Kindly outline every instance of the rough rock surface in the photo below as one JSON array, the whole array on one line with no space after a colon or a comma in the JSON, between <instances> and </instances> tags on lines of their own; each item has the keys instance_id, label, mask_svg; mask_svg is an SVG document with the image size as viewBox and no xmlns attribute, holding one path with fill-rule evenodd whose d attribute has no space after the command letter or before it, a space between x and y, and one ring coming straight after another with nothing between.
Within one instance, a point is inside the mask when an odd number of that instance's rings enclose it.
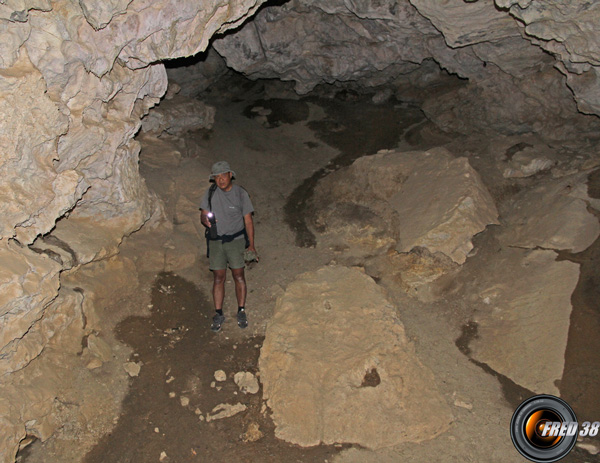
<instances>
[{"instance_id":1,"label":"rough rock surface","mask_svg":"<svg viewBox=\"0 0 600 463\"><path fill-rule=\"evenodd\" d=\"M475 318L478 325L477 337L470 343L471 355L474 359L487 364L496 371L508 377L518 384L537 393L560 394L555 381L562 378L571 311L571 297L579 277L579 265L566 261L556 262L557 253L550 251L508 249L489 262L490 271L481 276L480 295L486 307Z\"/></svg>"},{"instance_id":2,"label":"rough rock surface","mask_svg":"<svg viewBox=\"0 0 600 463\"><path fill-rule=\"evenodd\" d=\"M342 267L324 267L317 271L300 275L278 301L272 321L268 326L259 361L264 397L272 411L277 437L304 446L349 442L372 448L381 448L408 441L417 442L430 439L447 429L452 419L448 406L437 391L434 375L419 362L405 336L403 326L382 291L372 279L357 269Z\"/></svg>"},{"instance_id":3,"label":"rough rock surface","mask_svg":"<svg viewBox=\"0 0 600 463\"><path fill-rule=\"evenodd\" d=\"M210 129L214 122L215 112L215 108L207 105L198 100L191 100L186 97L177 95L170 99L165 99L146 116L142 119L142 131L153 135L158 136L165 132L171 135L182 135L184 132L201 129Z\"/></svg>"},{"instance_id":4,"label":"rough rock surface","mask_svg":"<svg viewBox=\"0 0 600 463\"><path fill-rule=\"evenodd\" d=\"M0 402L14 403L12 411L2 415L8 430L0 450L0 461L13 462L20 441L27 433L45 440L57 426L40 427L29 424L60 413L52 409L35 407L30 395L17 396L18 400L7 400L14 376L6 374L27 367L51 345L60 351L60 333L78 321L83 303L81 297L61 290L61 272L114 255L123 237L138 229L158 208L138 173L139 144L132 139L141 126L140 120L165 92L167 80L165 69L160 60L184 56L205 50L212 34L237 26L260 7L261 0L213 1L201 3L162 2L160 7L146 0L80 1L40 2L4 2L0 7L0 141L3 148L0 164L0 212L3 218L0 228L0 252L8 261L2 267L1 285L6 296L0 303L0 325L2 329ZM39 397L58 397L65 384L31 374L23 376L21 387L40 388ZM72 332L79 346L86 331ZM37 240L35 253L26 246ZM66 298L72 302L60 304Z\"/></svg>"},{"instance_id":5,"label":"rough rock surface","mask_svg":"<svg viewBox=\"0 0 600 463\"><path fill-rule=\"evenodd\" d=\"M474 235L484 230L487 225L497 223L498 214L494 202L478 174L470 165L466 158L455 158L445 149L439 148L424 152L383 151L375 155L358 159L347 169L340 170L323 181L317 188L317 195L331 198L331 202L324 206L314 205L317 210L317 226L338 233L345 233L355 237L355 229L348 226L340 227L339 222L357 222L344 215L345 205L379 230L381 245L389 244L382 237L395 238L397 251L407 252L416 247L425 247L432 253L441 252L459 264L463 264L472 247L471 240ZM360 214L361 208L367 210Z\"/></svg>"},{"instance_id":6,"label":"rough rock surface","mask_svg":"<svg viewBox=\"0 0 600 463\"><path fill-rule=\"evenodd\" d=\"M430 59L439 64L438 70L431 68L421 79L420 86L439 82L439 68L468 80L468 85L440 92L435 86L423 97L425 113L445 130L471 134L474 129L507 133L545 130L549 137L565 136L576 115L576 109L571 91L565 84L563 76L554 67L557 61L541 49L538 42L523 36L522 28L506 9L499 10L491 0L478 2L425 0L366 2L294 0L279 7L268 7L259 12L253 21L245 24L240 30L215 40L214 46L232 68L252 78L276 78L295 81L297 92L306 93L320 83L357 82L363 87L374 87L385 84L397 88L396 96L400 99L412 98L406 90L409 81L414 87L416 70ZM587 80L595 83L580 95L580 100L598 86L597 77L589 72ZM560 30L557 13L556 22L546 34L551 37L553 28ZM588 132L598 123L594 120L589 120ZM569 74L569 86L575 87L573 74ZM570 45L578 47L573 39ZM577 36L573 26L571 33Z\"/></svg>"},{"instance_id":7,"label":"rough rock surface","mask_svg":"<svg viewBox=\"0 0 600 463\"><path fill-rule=\"evenodd\" d=\"M484 230L487 225L497 223L498 214L493 200L476 171L471 167L467 158L454 158L449 153L442 150L430 150L419 157L418 165L411 172L399 191L387 201L396 211L402 227L400 231L400 241L396 248L399 252L407 252L417 246L426 248L432 252L441 252L460 264L464 263L468 254L472 248L471 237Z\"/></svg>"},{"instance_id":8,"label":"rough rock surface","mask_svg":"<svg viewBox=\"0 0 600 463\"><path fill-rule=\"evenodd\" d=\"M571 2L567 0L557 0L543 3L518 0L494 0L499 7L509 9L510 14L517 18L525 24L525 32L531 41L549 52L559 60L558 67L567 77L567 84L574 94L580 110L586 113L600 115L600 59L599 32L596 26L600 12L600 6L595 2Z\"/></svg>"},{"instance_id":9,"label":"rough rock surface","mask_svg":"<svg viewBox=\"0 0 600 463\"><path fill-rule=\"evenodd\" d=\"M588 205L590 201L586 194L583 198L579 197L580 186L587 190L585 183L588 175L584 173L564 177L558 180L547 182L531 190L526 191L516 196L512 206L505 219L505 230L500 236L500 240L504 245L534 249L538 247L546 249L567 250L576 253L583 251L591 245L600 234L600 226L596 217L588 211Z\"/></svg>"}]
</instances>

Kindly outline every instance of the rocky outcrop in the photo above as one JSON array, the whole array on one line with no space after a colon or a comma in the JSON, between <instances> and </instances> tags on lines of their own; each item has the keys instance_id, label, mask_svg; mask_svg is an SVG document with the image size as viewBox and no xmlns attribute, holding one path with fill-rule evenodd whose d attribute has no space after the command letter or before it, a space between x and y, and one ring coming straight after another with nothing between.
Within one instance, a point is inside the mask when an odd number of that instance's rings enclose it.
<instances>
[{"instance_id":1,"label":"rocky outcrop","mask_svg":"<svg viewBox=\"0 0 600 463\"><path fill-rule=\"evenodd\" d=\"M448 406L437 390L433 373L420 363L405 336L403 327L393 307L373 280L357 269L342 267L325 267L297 278L278 301L273 318L268 326L259 362L264 397L273 413L272 417L276 426L275 433L279 438L304 446L339 443L355 443L368 448L382 448L405 442L419 442L433 438L447 429L452 419Z\"/></svg>"},{"instance_id":2,"label":"rocky outcrop","mask_svg":"<svg viewBox=\"0 0 600 463\"><path fill-rule=\"evenodd\" d=\"M328 197L331 201L326 206L315 204L317 228L344 235L346 240L352 240L357 234L354 228L360 221L350 219L345 211L352 210L359 219L371 223L370 228L378 229L382 246L385 242L383 236L395 240L395 249L401 252L408 252L417 247L427 248L431 253L442 253L458 264L464 263L472 247L471 239L488 225L497 223L498 214L494 202L478 174L470 165L466 158L455 158L446 149L439 148L424 152L406 152L384 151L372 156L360 158L351 166L338 172L321 182L316 191L317 197Z\"/></svg>"},{"instance_id":3,"label":"rocky outcrop","mask_svg":"<svg viewBox=\"0 0 600 463\"><path fill-rule=\"evenodd\" d=\"M505 227L500 236L501 243L506 246L519 247L533 249L538 248L560 250L566 250L577 253L586 249L600 236L600 226L597 219L588 209L592 199L587 196L587 172L564 177L558 180L548 181L532 189L516 195L510 206L505 219Z\"/></svg>"},{"instance_id":4,"label":"rocky outcrop","mask_svg":"<svg viewBox=\"0 0 600 463\"><path fill-rule=\"evenodd\" d=\"M117 0L108 2L91 0L49 2L41 0L32 2L6 2L0 6L0 142L4 148L1 161L0 212L3 218L0 233L3 296L0 302L0 323L2 327L0 362L2 395L11 388L11 373L26 368L51 344L58 346L61 330L76 322L83 300L61 289L61 271L74 271L89 262L114 255L123 237L140 228L156 208L138 172L139 143L132 139L141 126L140 120L165 92L167 79L161 60L194 54L205 49L212 34L237 26L263 2L251 0L194 3ZM10 429L0 451L0 461L13 461L20 441L27 432L44 439L50 435L28 425L38 418L29 399L24 395L12 403L12 412L7 415L2 409L2 420ZM40 377L24 375L51 396L60 397L61 381L40 383ZM79 346L86 331L81 327L74 335Z\"/></svg>"},{"instance_id":5,"label":"rocky outcrop","mask_svg":"<svg viewBox=\"0 0 600 463\"><path fill-rule=\"evenodd\" d=\"M200 101L189 100L189 98L178 95L172 98L164 100L147 115L142 121L142 132L149 133L159 137L164 132L170 135L182 136L185 132L202 129L210 129L214 122L215 112L215 108L207 105Z\"/></svg>"},{"instance_id":6,"label":"rocky outcrop","mask_svg":"<svg viewBox=\"0 0 600 463\"><path fill-rule=\"evenodd\" d=\"M498 254L489 260L488 271L484 268L477 284L483 304L475 318L478 328L476 337L469 346L473 358L488 365L496 371L506 376L518 384L536 393L559 394L557 383L562 377L571 313L571 297L579 277L579 265L568 261L556 262L557 255L554 251L509 249Z\"/></svg>"},{"instance_id":7,"label":"rocky outcrop","mask_svg":"<svg viewBox=\"0 0 600 463\"><path fill-rule=\"evenodd\" d=\"M556 1L540 3L517 0L494 0L499 7L508 9L509 13L525 25L525 34L532 42L551 53L557 60L557 68L566 76L568 87L573 91L579 110L588 114L600 115L600 58L599 33L596 26L600 12L600 5L594 2L574 2Z\"/></svg>"},{"instance_id":8,"label":"rocky outcrop","mask_svg":"<svg viewBox=\"0 0 600 463\"><path fill-rule=\"evenodd\" d=\"M505 9L498 9L491 1L469 2L454 0L443 2L427 0L368 2L294 0L279 7L264 8L254 19L239 30L214 41L214 47L225 59L230 67L252 78L276 78L295 81L298 93L306 93L319 84L357 82L360 87L393 86L399 99L414 99L414 88L407 90L415 81L414 74L427 59L439 63L439 69L431 69L419 83L434 90L420 97L426 114L444 130L470 134L475 130L510 134L544 130L547 137L556 138L569 134L569 128L577 117L573 97L562 76L554 67L556 60L541 49L538 42L528 39L519 22ZM446 90L442 96L438 88L440 68L465 80L468 85ZM580 100L598 88L595 77L587 72L586 82L595 82L580 93ZM589 127L583 128L584 121L578 120L579 130L591 131L598 121L588 121ZM567 82L572 88L576 86L571 72ZM547 35L555 37L550 23ZM557 33L563 27L556 22ZM574 38L569 44L577 48Z\"/></svg>"}]
</instances>

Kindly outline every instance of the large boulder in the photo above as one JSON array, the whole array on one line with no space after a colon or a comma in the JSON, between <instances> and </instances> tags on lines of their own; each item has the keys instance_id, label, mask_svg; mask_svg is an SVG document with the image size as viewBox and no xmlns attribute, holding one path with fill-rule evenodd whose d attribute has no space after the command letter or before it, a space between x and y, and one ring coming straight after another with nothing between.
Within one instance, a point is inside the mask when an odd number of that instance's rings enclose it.
<instances>
[{"instance_id":1,"label":"large boulder","mask_svg":"<svg viewBox=\"0 0 600 463\"><path fill-rule=\"evenodd\" d=\"M579 265L568 261L556 261L557 255L554 251L536 250L508 249L495 254L487 263L476 283L483 304L474 319L478 326L477 336L470 344L471 356L522 386L537 393L559 394L557 383L562 377L572 307L571 297L579 278Z\"/></svg>"},{"instance_id":2,"label":"large boulder","mask_svg":"<svg viewBox=\"0 0 600 463\"><path fill-rule=\"evenodd\" d=\"M447 430L453 418L448 406L437 390L435 375L420 363L405 335L403 326L382 290L372 279L356 268L324 267L315 272L306 273L297 278L278 301L273 318L268 326L259 361L260 377L263 387L263 395L271 409L277 437L304 446L339 443L355 443L368 448L381 448L405 442L418 442L430 439Z\"/></svg>"},{"instance_id":3,"label":"large boulder","mask_svg":"<svg viewBox=\"0 0 600 463\"><path fill-rule=\"evenodd\" d=\"M596 217L588 211L588 206L592 200L587 194L587 172L564 177L560 179L545 182L534 188L523 192L516 196L506 214L504 230L500 237L501 243L508 246L522 247L533 249L537 247L546 249L567 250L577 253L586 249L596 240L600 233L600 226Z\"/></svg>"},{"instance_id":4,"label":"large boulder","mask_svg":"<svg viewBox=\"0 0 600 463\"><path fill-rule=\"evenodd\" d=\"M380 234L394 238L396 251L408 252L417 247L426 248L432 253L440 252L459 264L463 264L473 246L471 240L474 235L484 230L488 224L496 224L498 215L493 199L478 174L464 157L456 158L443 148L437 148L425 152L417 151L411 152L383 151L375 155L358 159L349 167L329 176L316 188L316 196L330 198L328 204L315 204L317 215L316 224L319 229L345 235L344 241L352 242L355 231L355 222L349 222L344 211L353 210L355 217L361 208L367 210L361 215L372 222L370 227L378 229ZM346 226L339 225L346 220Z\"/></svg>"},{"instance_id":5,"label":"large boulder","mask_svg":"<svg viewBox=\"0 0 600 463\"><path fill-rule=\"evenodd\" d=\"M498 214L493 200L477 172L471 167L467 158L456 158L443 150L431 150L423 154L418 164L396 194L389 199L389 203L397 213L401 224L400 241L396 248L399 252L407 252L416 247L424 247L433 252L441 252L460 264L464 263L473 246L470 240L474 235L484 230L487 225L497 223Z\"/></svg>"}]
</instances>

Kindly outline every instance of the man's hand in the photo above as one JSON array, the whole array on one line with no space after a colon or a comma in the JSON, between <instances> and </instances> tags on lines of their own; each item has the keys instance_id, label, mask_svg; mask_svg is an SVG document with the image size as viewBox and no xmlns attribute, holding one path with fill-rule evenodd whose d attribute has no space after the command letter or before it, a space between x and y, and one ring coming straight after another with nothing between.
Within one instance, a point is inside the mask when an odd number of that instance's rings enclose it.
<instances>
[{"instance_id":1,"label":"man's hand","mask_svg":"<svg viewBox=\"0 0 600 463\"><path fill-rule=\"evenodd\" d=\"M244 253L244 258L245 262L250 262L254 261L258 262L259 258L258 254L254 248L255 247L248 247Z\"/></svg>"},{"instance_id":2,"label":"man's hand","mask_svg":"<svg viewBox=\"0 0 600 463\"><path fill-rule=\"evenodd\" d=\"M208 211L202 210L201 211L201 222L205 227L210 228L211 226L211 224L208 217Z\"/></svg>"}]
</instances>

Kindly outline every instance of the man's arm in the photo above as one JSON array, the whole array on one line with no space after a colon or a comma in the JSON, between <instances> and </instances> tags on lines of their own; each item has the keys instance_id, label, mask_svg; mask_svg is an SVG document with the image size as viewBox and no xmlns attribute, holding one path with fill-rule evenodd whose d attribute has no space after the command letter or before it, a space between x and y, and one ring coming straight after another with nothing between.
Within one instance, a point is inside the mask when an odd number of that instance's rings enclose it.
<instances>
[{"instance_id":1,"label":"man's arm","mask_svg":"<svg viewBox=\"0 0 600 463\"><path fill-rule=\"evenodd\" d=\"M251 251L256 252L254 241L254 229L253 218L252 213L249 213L244 216L244 220L246 231L248 236L249 244L248 250Z\"/></svg>"}]
</instances>

